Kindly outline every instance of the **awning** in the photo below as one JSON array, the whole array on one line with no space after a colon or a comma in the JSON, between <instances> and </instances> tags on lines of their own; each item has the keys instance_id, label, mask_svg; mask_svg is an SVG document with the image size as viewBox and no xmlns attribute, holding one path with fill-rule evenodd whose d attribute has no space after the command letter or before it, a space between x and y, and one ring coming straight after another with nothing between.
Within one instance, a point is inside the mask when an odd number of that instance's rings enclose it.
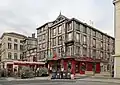
<instances>
[{"instance_id":1,"label":"awning","mask_svg":"<svg viewBox=\"0 0 120 85\"><path fill-rule=\"evenodd\" d=\"M14 65L44 65L46 63L44 62L33 62L21 61L14 61Z\"/></svg>"},{"instance_id":2,"label":"awning","mask_svg":"<svg viewBox=\"0 0 120 85\"><path fill-rule=\"evenodd\" d=\"M90 57L80 57L82 58L77 58L74 60L79 61L92 62L100 62L102 60L98 59L94 59Z\"/></svg>"}]
</instances>

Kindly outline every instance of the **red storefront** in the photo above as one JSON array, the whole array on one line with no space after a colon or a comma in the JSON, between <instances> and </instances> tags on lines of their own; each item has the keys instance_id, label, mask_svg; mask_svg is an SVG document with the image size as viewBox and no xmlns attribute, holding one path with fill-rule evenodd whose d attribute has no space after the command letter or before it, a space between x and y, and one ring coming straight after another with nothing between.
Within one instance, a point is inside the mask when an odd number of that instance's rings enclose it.
<instances>
[{"instance_id":1,"label":"red storefront","mask_svg":"<svg viewBox=\"0 0 120 85\"><path fill-rule=\"evenodd\" d=\"M14 73L14 68L18 68L17 69L20 67L25 66L35 68L37 68L45 65L45 63L43 62L34 62L20 61L7 61L3 63L3 68L7 69L8 71L12 73L13 71Z\"/></svg>"},{"instance_id":2,"label":"red storefront","mask_svg":"<svg viewBox=\"0 0 120 85\"><path fill-rule=\"evenodd\" d=\"M48 69L50 69L50 67L54 66L52 65L58 64L55 66L59 66L56 68L59 68L63 67L64 69L65 70L71 69L70 70L74 75L76 73L85 74L85 71L93 71L94 65L95 67L95 71L96 73L100 73L100 60L99 59L95 59L87 57L75 58L67 57L60 59L62 58L57 58L57 57L50 60L48 60L48 66L49 64Z\"/></svg>"}]
</instances>

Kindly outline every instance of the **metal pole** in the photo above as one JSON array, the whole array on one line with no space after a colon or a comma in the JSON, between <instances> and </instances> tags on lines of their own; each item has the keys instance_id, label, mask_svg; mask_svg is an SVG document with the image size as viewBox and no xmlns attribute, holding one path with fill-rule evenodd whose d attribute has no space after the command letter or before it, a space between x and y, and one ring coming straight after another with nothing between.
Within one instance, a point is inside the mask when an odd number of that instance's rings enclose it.
<instances>
[{"instance_id":1,"label":"metal pole","mask_svg":"<svg viewBox=\"0 0 120 85\"><path fill-rule=\"evenodd\" d=\"M93 67L93 76L95 76L95 58L94 56Z\"/></svg>"}]
</instances>

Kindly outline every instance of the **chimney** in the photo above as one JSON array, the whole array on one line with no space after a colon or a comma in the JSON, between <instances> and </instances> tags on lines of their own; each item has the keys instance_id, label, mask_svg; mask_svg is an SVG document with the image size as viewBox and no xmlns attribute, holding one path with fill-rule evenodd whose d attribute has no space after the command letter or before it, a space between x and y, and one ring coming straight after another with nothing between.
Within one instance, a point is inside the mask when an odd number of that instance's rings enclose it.
<instances>
[{"instance_id":1,"label":"chimney","mask_svg":"<svg viewBox=\"0 0 120 85\"><path fill-rule=\"evenodd\" d=\"M35 38L35 33L33 33L32 36L32 38Z\"/></svg>"}]
</instances>

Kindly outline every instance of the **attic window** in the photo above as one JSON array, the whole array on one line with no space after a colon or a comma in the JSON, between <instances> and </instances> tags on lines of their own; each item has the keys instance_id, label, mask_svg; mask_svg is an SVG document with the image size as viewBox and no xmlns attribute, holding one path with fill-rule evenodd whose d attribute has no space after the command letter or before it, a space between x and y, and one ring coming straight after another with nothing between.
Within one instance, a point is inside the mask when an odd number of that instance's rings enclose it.
<instances>
[{"instance_id":1,"label":"attic window","mask_svg":"<svg viewBox=\"0 0 120 85\"><path fill-rule=\"evenodd\" d=\"M63 19L61 16L58 20L59 21Z\"/></svg>"}]
</instances>

